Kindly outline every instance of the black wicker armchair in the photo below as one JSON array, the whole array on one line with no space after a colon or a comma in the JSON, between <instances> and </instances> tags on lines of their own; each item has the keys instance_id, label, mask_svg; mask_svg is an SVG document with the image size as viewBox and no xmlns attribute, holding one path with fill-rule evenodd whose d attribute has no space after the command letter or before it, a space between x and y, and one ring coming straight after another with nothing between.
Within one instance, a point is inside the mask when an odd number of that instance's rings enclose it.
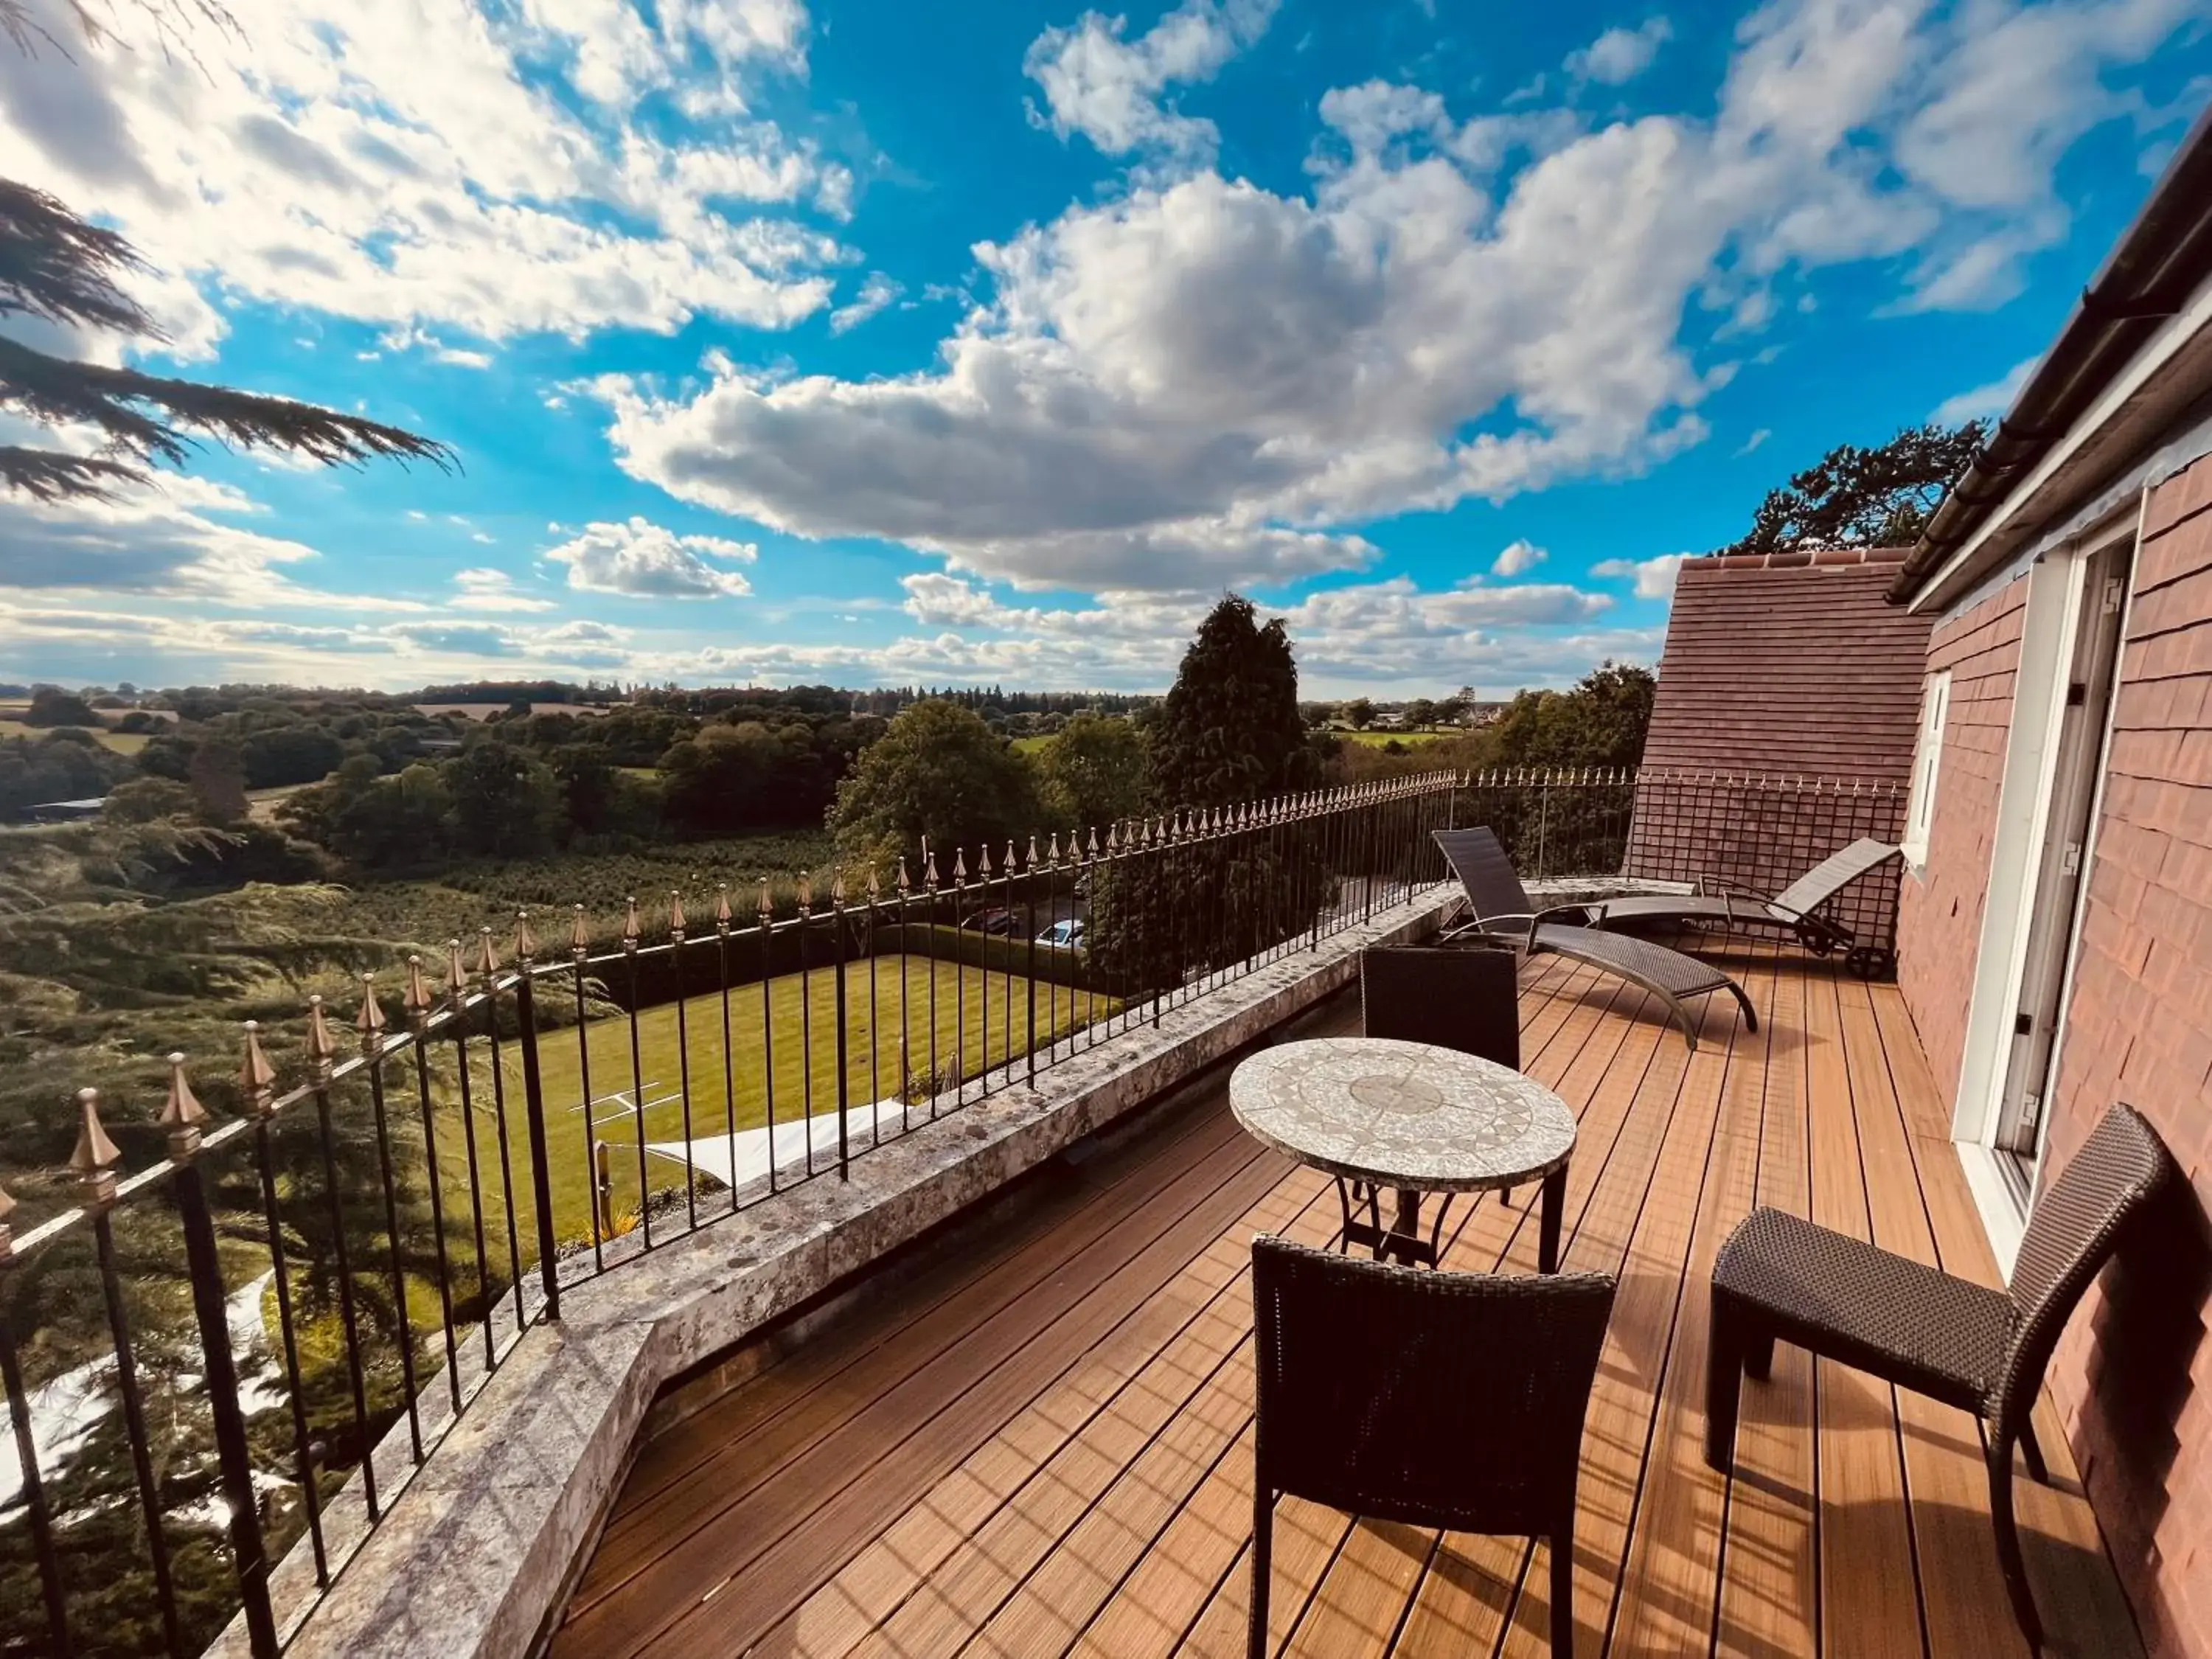
<instances>
[{"instance_id":1,"label":"black wicker armchair","mask_svg":"<svg viewBox=\"0 0 2212 1659\"><path fill-rule=\"evenodd\" d=\"M1707 1462L1724 1472L1732 1466L1741 1375L1765 1379L1778 1339L1975 1413L1984 1424L1987 1468L1999 1560L2020 1625L2031 1646L2040 1647L2043 1630L2024 1569L2011 1493L2013 1446L2018 1442L2035 1480L2049 1478L2029 1420L2051 1355L2071 1312L2172 1167L2157 1134L2128 1106L2114 1106L2064 1171L2038 1194L2007 1292L1984 1287L1774 1209L1756 1210L1725 1241L1714 1267L1707 1403Z\"/></svg>"},{"instance_id":2,"label":"black wicker armchair","mask_svg":"<svg viewBox=\"0 0 2212 1659\"><path fill-rule=\"evenodd\" d=\"M1267 1650L1273 1510L1277 1496L1289 1492L1365 1517L1454 1530L1543 1536L1551 1541L1553 1652L1565 1659L1572 1650L1573 1533L1582 1428L1616 1285L1609 1275L1492 1276L1427 1272L1334 1255L1266 1236L1255 1239L1253 1264L1257 1362L1255 1514L1249 1651L1256 1659Z\"/></svg>"}]
</instances>

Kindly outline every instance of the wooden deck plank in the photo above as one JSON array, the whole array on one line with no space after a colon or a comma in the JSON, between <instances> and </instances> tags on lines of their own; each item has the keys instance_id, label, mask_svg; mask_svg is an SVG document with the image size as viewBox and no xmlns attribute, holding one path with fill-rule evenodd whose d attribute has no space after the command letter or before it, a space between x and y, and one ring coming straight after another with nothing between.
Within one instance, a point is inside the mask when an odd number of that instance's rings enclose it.
<instances>
[{"instance_id":1,"label":"wooden deck plank","mask_svg":"<svg viewBox=\"0 0 2212 1659\"><path fill-rule=\"evenodd\" d=\"M1820 1620L1811 1360L1801 1348L1777 1347L1768 1381L1742 1391L1734 1468L1728 1486L1720 1590L1711 1651L1731 1659L1808 1659L1818 1651ZM1809 1054L1803 1039L1807 975L1802 972L1778 975L1763 1103L1757 1188L1757 1202L1802 1216L1809 1214L1807 1073Z\"/></svg>"},{"instance_id":2,"label":"wooden deck plank","mask_svg":"<svg viewBox=\"0 0 2212 1659\"><path fill-rule=\"evenodd\" d=\"M1185 1145L1211 1150L1120 1217L1083 1212L1079 1249L1040 1250L1046 1273L956 1344L940 1349L857 1407L845 1391L823 1389L823 1408L835 1424L780 1464L775 1480L747 1478L746 1442L732 1447L726 1459L744 1500L719 1505L702 1520L687 1513L686 1549L668 1548L643 1560L618 1596L605 1597L571 1619L562 1632L578 1653L620 1656L652 1643L677 1652L684 1645L664 1634L687 1620L712 1651L726 1651L726 1638L693 1617L734 1574L769 1551L787 1557L800 1522L839 1496L866 1508L899 1490L884 1479L895 1459L902 1473L946 1455L938 1435L955 1434L1019 1405L1033 1365L1057 1367L1120 1318L1139 1307L1159 1282L1146 1274L1176 1254L1214 1236L1279 1175L1251 1143L1216 1137L1208 1127ZM872 1491L850 1498L850 1487L865 1470Z\"/></svg>"},{"instance_id":3,"label":"wooden deck plank","mask_svg":"<svg viewBox=\"0 0 2212 1659\"><path fill-rule=\"evenodd\" d=\"M1625 1655L1696 1652L1710 1642L1718 1589L1727 1479L1707 1466L1703 1458L1712 1265L1721 1244L1753 1206L1756 1194L1769 1056L1775 1033L1778 976L1772 946L1741 977L1762 1018L1759 1034L1738 1032L1723 1086L1722 1103L1689 1245L1644 1479L1614 1610L1609 1650Z\"/></svg>"},{"instance_id":4,"label":"wooden deck plank","mask_svg":"<svg viewBox=\"0 0 2212 1659\"><path fill-rule=\"evenodd\" d=\"M2043 1486L2016 1470L2014 1495L2024 1556L2045 1616L2048 1647L2055 1653L2112 1654L2115 1659L2130 1659L2143 1651L2130 1612L2107 1565L2102 1534L2084 1490L2056 1407L2046 1390L2038 1399L2033 1421L2053 1484ZM1959 1164L1957 1149L1947 1139L1911 1133L1905 1136L1905 1148L1930 1230L1934 1262L1944 1270L1996 1287L2002 1283ZM1907 1128L1933 1121L1948 1123L1900 995L1893 985L1865 987L1884 1066Z\"/></svg>"},{"instance_id":5,"label":"wooden deck plank","mask_svg":"<svg viewBox=\"0 0 2212 1659\"><path fill-rule=\"evenodd\" d=\"M1231 1652L1241 1642L1247 1591L1243 1553L1249 1534L1251 1457L1249 1426L1212 1475L1179 1510L1156 1546L1100 1610L1078 1644L1077 1651L1102 1655L1174 1650L1196 1619L1202 1625L1188 1639L1200 1649L1212 1644ZM1626 1019L1607 1015L1623 996L1636 1003L1641 994L1561 958L1539 959L1523 969L1523 1060L1533 1074L1552 1079L1571 1105L1597 1086L1611 1059L1635 1030ZM1486 1201L1459 1214L1445 1249L1446 1259L1493 1264L1520 1220L1519 1212ZM1296 1569L1303 1557L1298 1535L1277 1540L1278 1565ZM1491 1229L1494 1240L1486 1246L1470 1240L1475 1227ZM1325 1561L1334 1545L1316 1538L1315 1559ZM1224 1589L1231 1599L1221 1609L1209 1609L1208 1601ZM1593 1036L1607 1032L1602 1048L1589 1048Z\"/></svg>"},{"instance_id":6,"label":"wooden deck plank","mask_svg":"<svg viewBox=\"0 0 2212 1659\"><path fill-rule=\"evenodd\" d=\"M1218 1091L1179 1121L1140 1133L952 1260L921 1269L899 1296L856 1308L685 1425L689 1443L649 1449L620 1514L625 1530L658 1525L663 1540L558 1632L555 1659L750 1653L769 1659L1080 1654L1122 1659L1244 1652L1251 1472L1249 1237L1261 1228L1326 1241L1339 1220L1329 1183L1242 1140ZM1570 963L1532 962L1522 975L1525 1064L1562 1091L1582 1124L1570 1176L1565 1262L1624 1273L1587 1435L1577 1557L1577 1650L1588 1655L2002 1652L1974 1637L2012 1628L1991 1570L1976 1448L1932 1417L1875 1389L1853 1397L1839 1371L1781 1348L1771 1381L1746 1387L1735 1476L1724 1481L1701 1463L1707 1277L1717 1245L1755 1196L1961 1271L1993 1274L1901 1002L1781 949L1730 958L1763 1013L1755 1037L1715 1009L1694 1061L1635 992ZM1548 1649L1548 1577L1540 1546L1380 1527L1292 1498L1278 1505L1271 1626L1279 1654L1348 1659L1462 1652L1534 1659ZM2057 1491L2019 1487L2051 1514L2033 1569L2062 1651L2130 1654L2133 1630L2071 1474ZM1455 1210L1447 1261L1462 1271L1533 1268L1533 1194ZM670 1520L690 1482L748 1485L726 1506Z\"/></svg>"},{"instance_id":7,"label":"wooden deck plank","mask_svg":"<svg viewBox=\"0 0 2212 1659\"><path fill-rule=\"evenodd\" d=\"M1856 1585L1847 1608L1822 1620L1822 1651L1832 1659L1892 1659L1924 1652L1915 1557L1907 1516L1893 1389L1861 1372L1823 1359L1815 1362L1819 1528L1823 1601L1833 1607L1838 1584ZM1865 1240L1870 1229L1833 976L1808 978L1806 1024L1812 1219L1838 1232Z\"/></svg>"},{"instance_id":8,"label":"wooden deck plank","mask_svg":"<svg viewBox=\"0 0 2212 1659\"><path fill-rule=\"evenodd\" d=\"M678 1448L665 1456L641 1462L638 1481L648 1492L644 1499L618 1505L570 1612L574 1620L665 1555L672 1541L707 1527L816 1445L845 1419L851 1400L870 1398L1023 1304L1033 1288L1127 1224L1119 1189L1127 1181L1146 1179L1147 1164L1112 1165L1075 1184L1066 1201L1042 1206L1011 1227L1017 1248L989 1254L985 1274L957 1277L951 1293L937 1299L886 1341L830 1344L820 1364L790 1362L765 1375L760 1391L774 1409L750 1414L738 1407L702 1412L661 1437ZM1203 1165L1209 1155L1243 1152L1233 1128L1210 1118L1191 1123L1178 1139L1193 1165Z\"/></svg>"},{"instance_id":9,"label":"wooden deck plank","mask_svg":"<svg viewBox=\"0 0 2212 1659\"><path fill-rule=\"evenodd\" d=\"M925 1585L945 1596L949 1561L986 1536L1000 1512L1043 1473L1058 1484L1069 1481L1060 1462L1108 1407L1151 1372L1164 1354L1178 1368L1192 1358L1176 1349L1189 1325L1163 1346L1157 1339L1158 1322L1131 1320L1018 1414L986 1444L818 1586L763 1638L763 1650L811 1659L836 1659L858 1645L877 1625L891 1617ZM1243 1231L1332 1231L1335 1207L1323 1177L1303 1170L1279 1185L1186 1270L1178 1290L1185 1295L1211 1290L1207 1315L1239 1305L1249 1264Z\"/></svg>"},{"instance_id":10,"label":"wooden deck plank","mask_svg":"<svg viewBox=\"0 0 2212 1659\"><path fill-rule=\"evenodd\" d=\"M1691 1066L1674 1032L1640 1020L1638 1035L1622 1044L1618 1063L1606 1071L1583 1121L1615 1119L1619 1128L1562 1249L1561 1266L1574 1271L1619 1272L1655 1178ZM1415 1594L1395 1650L1412 1656L1462 1647L1486 1652L1502 1637L1501 1626L1523 1615L1517 1601L1527 1583L1547 1584L1549 1576L1529 1577L1548 1556L1519 1539L1446 1534ZM1583 1583L1578 1547L1577 1642L1592 1653L1601 1638L1609 1589L1597 1592ZM1578 1500L1587 1515L1598 1486L1620 1473L1587 1461L1598 1443L1595 1400ZM1710 1065L1725 1029L1717 1017L1705 1026L1699 1058ZM1534 1248L1516 1239L1516 1271L1534 1270ZM1540 1604L1527 1610L1548 1634L1548 1607ZM1579 1139L1576 1163L1570 1167L1571 1200L1583 1160ZM1588 1603L1593 1593L1601 1598L1594 1619Z\"/></svg>"},{"instance_id":11,"label":"wooden deck plank","mask_svg":"<svg viewBox=\"0 0 2212 1659\"><path fill-rule=\"evenodd\" d=\"M1576 1649L1593 1655L1603 1650L1649 1467L1661 1383L1667 1372L1694 1230L1716 1159L1726 1156L1719 1128L1729 1074L1763 1054L1763 1044L1743 1027L1733 999L1708 999L1699 1049L1683 1069L1661 1145L1620 1250L1620 1283L1586 1420L1574 1551L1573 1611ZM1533 1551L1501 1652L1510 1659L1536 1659L1551 1649L1550 1543ZM1586 1265L1580 1238L1562 1264L1574 1269Z\"/></svg>"},{"instance_id":12,"label":"wooden deck plank","mask_svg":"<svg viewBox=\"0 0 2212 1659\"><path fill-rule=\"evenodd\" d=\"M1986 1508L1987 1485L1979 1425L1972 1415L1908 1390L1895 1391L1929 1650L1937 1659L1987 1654L1990 1659L2026 1659L2027 1646L2014 1626L1989 1622L1985 1610L2005 1593ZM1872 1004L1863 984L1838 984L1840 1021L1874 1243L1884 1249L1935 1267L1938 1262L1903 1114L1884 1055Z\"/></svg>"}]
</instances>

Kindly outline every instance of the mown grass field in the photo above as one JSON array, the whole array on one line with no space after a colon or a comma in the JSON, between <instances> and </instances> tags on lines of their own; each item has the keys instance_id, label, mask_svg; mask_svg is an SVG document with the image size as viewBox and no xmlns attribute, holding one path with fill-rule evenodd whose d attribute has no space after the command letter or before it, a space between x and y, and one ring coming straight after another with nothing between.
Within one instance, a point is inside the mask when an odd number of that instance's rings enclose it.
<instances>
[{"instance_id":1,"label":"mown grass field","mask_svg":"<svg viewBox=\"0 0 2212 1659\"><path fill-rule=\"evenodd\" d=\"M591 1237L590 1140L611 1143L617 1224L640 1209L639 1115L628 1109L643 1082L643 1139L671 1142L686 1138L682 1095L688 1066L691 1138L703 1139L766 1124L771 1090L776 1125L793 1124L793 1148L805 1145L796 1125L806 1114L835 1110L837 1103L836 977L832 969L767 981L744 986L732 989L726 1028L719 994L690 997L678 1003L641 1012L634 1066L628 1016L617 1014L539 1035L538 1055L546 1112L556 1237L564 1242ZM968 1078L1030 1047L1030 981L1025 976L939 962L933 973L926 959L886 956L848 966L845 988L848 1104L854 1109L898 1093L906 1068L923 1076L935 1065ZM535 1254L520 1049L511 1040L501 1044L498 1077L505 1096L519 1232L526 1261ZM1117 1006L1111 999L1039 981L1035 986L1036 1040L1080 1028ZM477 1152L484 1186L497 1194L500 1141L487 1044L471 1041ZM444 1110L440 1149L451 1225L467 1225L466 1212L451 1210L465 1173L457 1100ZM647 1157L647 1190L681 1188L684 1170L670 1159ZM488 1222L493 1261L504 1267L503 1211L495 1197ZM719 1188L701 1205L727 1200Z\"/></svg>"},{"instance_id":2,"label":"mown grass field","mask_svg":"<svg viewBox=\"0 0 2212 1659\"><path fill-rule=\"evenodd\" d=\"M1340 739L1367 746L1382 748L1394 740L1409 748L1436 742L1460 733L1445 731L1405 732L1339 730L1332 733Z\"/></svg>"},{"instance_id":3,"label":"mown grass field","mask_svg":"<svg viewBox=\"0 0 2212 1659\"><path fill-rule=\"evenodd\" d=\"M148 740L148 733L123 733L103 728L94 733L102 745L118 754L134 755L144 747ZM0 739L16 738L37 738L45 736L51 728L28 726L17 718L0 716Z\"/></svg>"}]
</instances>

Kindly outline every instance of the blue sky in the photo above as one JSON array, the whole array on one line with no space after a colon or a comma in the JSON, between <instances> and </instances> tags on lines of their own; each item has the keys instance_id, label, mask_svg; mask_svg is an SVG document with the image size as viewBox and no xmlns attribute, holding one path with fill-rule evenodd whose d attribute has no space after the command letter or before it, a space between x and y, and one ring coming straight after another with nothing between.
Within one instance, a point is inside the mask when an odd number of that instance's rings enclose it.
<instances>
[{"instance_id":1,"label":"blue sky","mask_svg":"<svg viewBox=\"0 0 2212 1659\"><path fill-rule=\"evenodd\" d=\"M236 36L202 31L181 53L148 37L0 61L0 167L127 230L156 267L135 286L168 329L165 351L78 337L68 348L356 409L450 442L464 468L324 471L215 451L159 489L63 509L0 497L0 678L149 683L249 679L390 688L475 677L1160 688L1205 605L1232 586L1289 617L1311 693L1383 695L1565 683L1605 656L1656 659L1674 561L1732 539L1765 489L1838 441L1877 441L1902 424L2000 410L2212 89L2209 0L1775 0L1763 7L1479 7L1438 0L1189 0L1104 15L1054 0L934 7L867 0L234 0Z\"/></svg>"}]
</instances>

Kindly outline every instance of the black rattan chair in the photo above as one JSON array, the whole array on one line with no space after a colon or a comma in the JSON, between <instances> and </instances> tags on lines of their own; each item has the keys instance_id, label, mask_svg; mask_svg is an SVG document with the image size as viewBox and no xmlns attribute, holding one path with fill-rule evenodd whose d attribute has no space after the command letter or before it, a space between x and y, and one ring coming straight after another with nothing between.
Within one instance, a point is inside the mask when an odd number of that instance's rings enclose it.
<instances>
[{"instance_id":1,"label":"black rattan chair","mask_svg":"<svg viewBox=\"0 0 2212 1659\"><path fill-rule=\"evenodd\" d=\"M1582 1428L1616 1285L1609 1275L1493 1276L1429 1272L1342 1257L1266 1236L1255 1239L1253 1264L1257 1365L1254 1545L1249 1645L1254 1659L1266 1652L1273 1511L1277 1496L1288 1492L1364 1517L1425 1528L1547 1537L1551 1541L1553 1652L1563 1659L1572 1650L1573 1533Z\"/></svg>"},{"instance_id":2,"label":"black rattan chair","mask_svg":"<svg viewBox=\"0 0 2212 1659\"><path fill-rule=\"evenodd\" d=\"M1767 1376L1775 1340L1782 1340L1977 1414L1984 1425L1990 1504L2000 1562L2020 1625L2032 1647L2040 1647L2043 1631L2024 1570L2012 1499L2012 1448L2018 1442L2036 1480L2049 1479L2029 1419L2057 1338L2080 1299L2172 1167L2159 1137L2130 1107L2114 1106L2064 1171L2037 1197L2007 1291L1990 1290L1771 1208L1755 1211L1725 1241L1714 1266L1707 1405L1707 1462L1724 1473L1732 1466L1741 1376Z\"/></svg>"},{"instance_id":3,"label":"black rattan chair","mask_svg":"<svg viewBox=\"0 0 2212 1659\"><path fill-rule=\"evenodd\" d=\"M1520 1062L1517 955L1510 950L1395 946L1364 949L1360 957L1364 1027L1365 1036L1424 1042L1469 1054L1519 1070Z\"/></svg>"}]
</instances>

